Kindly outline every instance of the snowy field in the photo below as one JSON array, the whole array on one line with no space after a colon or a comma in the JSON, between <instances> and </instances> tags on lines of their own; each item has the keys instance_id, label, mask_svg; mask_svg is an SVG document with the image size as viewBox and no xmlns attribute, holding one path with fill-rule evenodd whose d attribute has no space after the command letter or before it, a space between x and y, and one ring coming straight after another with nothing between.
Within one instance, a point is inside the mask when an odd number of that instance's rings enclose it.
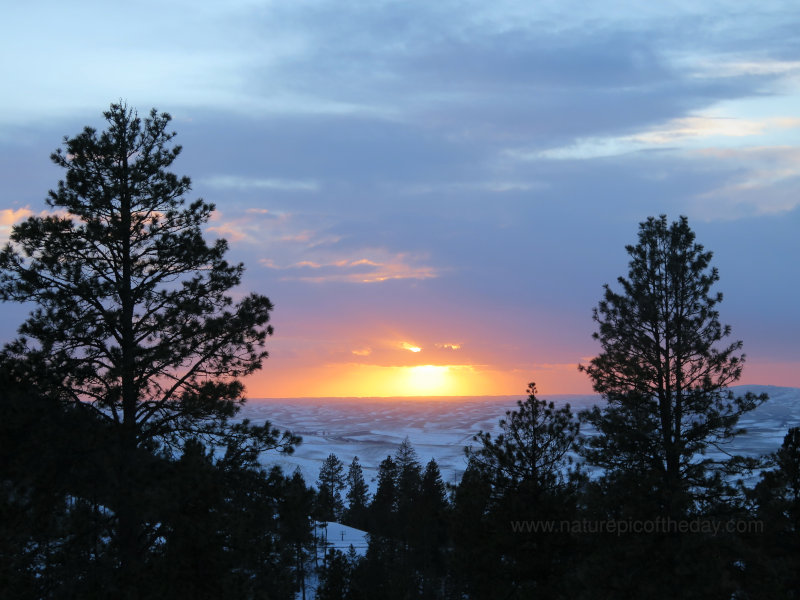
<instances>
[{"instance_id":1,"label":"snowy field","mask_svg":"<svg viewBox=\"0 0 800 600\"><path fill-rule=\"evenodd\" d=\"M279 464L288 473L299 467L309 483L315 482L323 459L333 451L347 466L356 454L364 469L365 478L374 492L377 465L388 455L393 453L407 435L424 464L432 457L437 460L446 481L457 481L465 468L464 447L472 442L472 436L481 430L496 432L498 420L520 400L526 397L521 395L494 397L425 398L373 398L253 399L248 401L239 416L257 423L267 420L281 429L288 429L303 437L303 442L291 457L272 452L264 457L265 464ZM748 431L731 445L730 451L751 456L772 452L779 447L788 428L800 425L800 388L786 388L769 386L739 386L732 389L738 394L748 391L770 394L769 401L742 419L740 423ZM569 402L574 409L586 408L599 401L598 396L541 396L559 405Z\"/></svg>"}]
</instances>

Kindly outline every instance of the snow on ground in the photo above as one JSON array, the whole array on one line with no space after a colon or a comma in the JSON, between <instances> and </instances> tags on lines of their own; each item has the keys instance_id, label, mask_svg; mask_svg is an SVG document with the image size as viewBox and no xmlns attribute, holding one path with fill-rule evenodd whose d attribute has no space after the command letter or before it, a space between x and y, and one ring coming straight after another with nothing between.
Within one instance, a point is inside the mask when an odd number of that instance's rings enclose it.
<instances>
[{"instance_id":1,"label":"snow on ground","mask_svg":"<svg viewBox=\"0 0 800 600\"><path fill-rule=\"evenodd\" d=\"M347 466L356 454L364 469L365 477L373 492L376 486L377 466L388 454L392 454L407 435L423 463L436 458L445 481L458 481L465 467L464 447L472 442L472 437L481 430L497 432L499 419L526 396L509 396L409 399L357 398L254 399L247 402L239 416L257 423L267 420L281 429L288 429L303 437L303 442L290 457L273 452L263 458L266 465L280 464L287 474L299 467L308 483L316 482L321 462L331 453L335 453ZM800 388L786 388L771 386L738 386L733 389L738 395L748 391L769 394L771 400L741 419L740 424L748 431L732 444L728 451L754 456L771 452L779 447L789 427L800 426ZM599 397L593 395L541 396L559 405L569 402L575 410L586 408L600 401Z\"/></svg>"},{"instance_id":2,"label":"snow on ground","mask_svg":"<svg viewBox=\"0 0 800 600\"><path fill-rule=\"evenodd\" d=\"M316 534L322 548L321 555L322 557L328 549L336 549L347 555L351 546L358 556L365 556L368 544L367 533L363 531L336 522L316 523L315 530Z\"/></svg>"}]
</instances>

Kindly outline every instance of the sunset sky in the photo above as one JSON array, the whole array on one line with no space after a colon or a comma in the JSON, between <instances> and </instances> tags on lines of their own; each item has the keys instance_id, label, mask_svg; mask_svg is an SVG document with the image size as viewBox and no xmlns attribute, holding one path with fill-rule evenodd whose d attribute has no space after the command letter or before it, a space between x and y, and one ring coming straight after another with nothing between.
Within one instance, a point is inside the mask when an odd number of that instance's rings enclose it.
<instances>
[{"instance_id":1,"label":"sunset sky","mask_svg":"<svg viewBox=\"0 0 800 600\"><path fill-rule=\"evenodd\" d=\"M740 1L619 2L519 1L158 1L150 2L33 2L8 4L0 21L0 241L5 242L12 224L45 209L44 198L62 174L47 158L63 139L89 125L103 127L101 112L122 98L144 115L153 107L170 113L184 152L173 170L193 178L193 194L218 206L207 235L229 239L232 258L247 265L243 291L258 291L274 301L274 330L263 371L246 380L250 397L523 394L530 380L544 393L590 393L590 382L575 366L598 352L591 315L604 285L627 273L626 244L635 243L638 223L650 215L687 216L700 242L713 251L724 299L719 312L748 354L742 382L800 387L800 11L798 2ZM9 341L28 308L4 305L0 339Z\"/></svg>"}]
</instances>

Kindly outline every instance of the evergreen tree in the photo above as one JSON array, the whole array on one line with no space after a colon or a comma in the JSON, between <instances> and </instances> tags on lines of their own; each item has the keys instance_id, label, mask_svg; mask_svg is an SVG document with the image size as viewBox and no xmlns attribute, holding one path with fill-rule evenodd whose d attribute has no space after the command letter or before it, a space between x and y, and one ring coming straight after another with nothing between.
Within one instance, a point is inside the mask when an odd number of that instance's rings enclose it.
<instances>
[{"instance_id":1,"label":"evergreen tree","mask_svg":"<svg viewBox=\"0 0 800 600\"><path fill-rule=\"evenodd\" d=\"M522 491L534 501L542 494L552 492L565 485L565 476L568 466L572 461L569 453L575 446L580 427L579 421L574 417L569 404L557 409L553 402L548 403L536 397L536 385L531 383L528 389L529 397L524 401L518 401L516 410L506 412L506 418L499 421L502 432L496 438L487 432L481 432L473 439L481 445L475 449L468 448L467 455L484 473L491 482L496 495Z\"/></svg>"},{"instance_id":2,"label":"evergreen tree","mask_svg":"<svg viewBox=\"0 0 800 600\"><path fill-rule=\"evenodd\" d=\"M435 459L432 458L426 465L422 478L419 498L420 504L425 507L423 512L430 515L437 520L443 520L439 517L443 517L449 505L446 487L442 479L441 472Z\"/></svg>"},{"instance_id":3,"label":"evergreen tree","mask_svg":"<svg viewBox=\"0 0 800 600\"><path fill-rule=\"evenodd\" d=\"M315 497L313 489L308 487L301 473L298 468L288 481L280 500L280 519L279 524L282 542L294 569L296 590L300 591L305 598L305 580L309 569L308 565L313 547L314 537L310 517L314 508Z\"/></svg>"},{"instance_id":4,"label":"evergreen tree","mask_svg":"<svg viewBox=\"0 0 800 600\"><path fill-rule=\"evenodd\" d=\"M316 518L321 521L339 521L343 513L344 507L341 493L345 486L344 463L332 452L323 462L318 477L318 485Z\"/></svg>"},{"instance_id":5,"label":"evergreen tree","mask_svg":"<svg viewBox=\"0 0 800 600\"><path fill-rule=\"evenodd\" d=\"M382 536L395 537L397 533L396 521L397 501L397 489L398 467L391 457L387 456L379 465L377 489L369 508L370 524L370 532Z\"/></svg>"},{"instance_id":6,"label":"evergreen tree","mask_svg":"<svg viewBox=\"0 0 800 600\"><path fill-rule=\"evenodd\" d=\"M35 383L46 396L94 410L96 417L114 429L111 446L102 450L114 463L115 492L106 504L117 518L113 538L122 566L122 595L133 595L141 580L145 555L157 537L149 534L158 524L145 522L147 466L140 451L155 452L161 444L179 444L182 438L225 435L224 424L243 400L240 378L260 368L267 355L262 347L272 328L267 324L272 305L265 296L250 293L235 305L227 292L241 281L243 267L225 262L226 242L222 239L208 246L201 231L215 207L200 200L184 205L191 181L167 171L180 152L167 128L171 117L153 110L144 121L123 104L113 104L104 115L109 128L99 134L89 126L52 155L53 162L65 170L65 177L46 200L54 212L48 217L32 217L12 229L9 243L0 253L0 299L34 303L36 307L19 329L20 337L5 348L1 359L17 378ZM290 447L293 441L267 426L249 430L262 447Z\"/></svg>"},{"instance_id":7,"label":"evergreen tree","mask_svg":"<svg viewBox=\"0 0 800 600\"><path fill-rule=\"evenodd\" d=\"M368 488L363 475L363 471L357 455L355 455L347 472L347 499L348 505L346 515L345 523L350 526L363 530L366 526L366 518L368 502Z\"/></svg>"},{"instance_id":8,"label":"evergreen tree","mask_svg":"<svg viewBox=\"0 0 800 600\"><path fill-rule=\"evenodd\" d=\"M396 508L397 532L402 542L407 543L413 533L415 512L414 506L419 496L421 483L421 466L416 452L407 435L395 453L395 461L398 470L397 477L397 499Z\"/></svg>"},{"instance_id":9,"label":"evergreen tree","mask_svg":"<svg viewBox=\"0 0 800 600\"><path fill-rule=\"evenodd\" d=\"M779 450L771 458L773 469L762 472L760 481L750 493L755 506L756 525L760 525L760 530L746 536L755 554L745 561L744 585L749 598L800 598L800 427L794 427L788 431Z\"/></svg>"},{"instance_id":10,"label":"evergreen tree","mask_svg":"<svg viewBox=\"0 0 800 600\"><path fill-rule=\"evenodd\" d=\"M584 454L588 462L602 469L602 480L589 487L593 518L672 524L648 535L610 536L593 535L586 539L592 559L583 562L576 576L598 596L638 593L655 598L684 598L731 597L737 553L735 539L700 535L683 535L676 530L677 523L696 518L728 518L736 506L732 475L753 464L739 457L717 459L706 452L730 442L742 430L736 427L740 416L766 400L766 396L745 395L737 397L727 388L740 378L744 361L741 341L727 342L732 330L720 323L717 307L723 294L711 291L720 276L710 264L713 255L698 244L685 216L668 225L666 215L640 223L637 245L626 246L630 259L627 277L618 278L621 293L606 285L603 298L593 312L602 351L581 369L591 377L594 388L607 402L583 415L598 433L587 439ZM636 565L635 569L617 570L619 564Z\"/></svg>"},{"instance_id":11,"label":"evergreen tree","mask_svg":"<svg viewBox=\"0 0 800 600\"><path fill-rule=\"evenodd\" d=\"M488 518L491 502L492 490L491 483L474 459L470 459L462 478L452 491L453 507L449 524L449 536L452 541L452 551L449 555L448 570L448 597L457 598L478 598L507 597L507 590L499 590L499 585L505 582L497 577L501 570L502 560L494 548L492 536L494 523L490 524Z\"/></svg>"},{"instance_id":12,"label":"evergreen tree","mask_svg":"<svg viewBox=\"0 0 800 600\"><path fill-rule=\"evenodd\" d=\"M447 545L447 527L450 515L450 508L445 485L442 479L439 467L435 460L431 459L426 465L421 482L419 495L415 502L411 533L412 553L415 565L422 576L422 598L439 598L445 574L445 560Z\"/></svg>"},{"instance_id":13,"label":"evergreen tree","mask_svg":"<svg viewBox=\"0 0 800 600\"><path fill-rule=\"evenodd\" d=\"M349 556L336 549L332 548L327 553L324 567L320 569L320 583L315 596L316 600L344 600L352 598L351 585L354 570L358 561L355 557Z\"/></svg>"},{"instance_id":14,"label":"evergreen tree","mask_svg":"<svg viewBox=\"0 0 800 600\"><path fill-rule=\"evenodd\" d=\"M698 244L685 216L668 226L666 215L657 219L652 217L640 224L638 245L625 247L630 257L628 278L618 278L623 293L615 292L606 284L604 296L593 314L599 330L594 334L603 351L586 366L581 367L592 379L594 389L606 399L607 405L587 413L586 418L601 434L590 439L585 456L591 463L601 467L612 477L622 476L627 482L646 482L644 491L657 514L677 519L689 512L722 500L718 476L723 464L704 455L709 447L725 444L741 431L736 428L740 416L767 399L748 394L737 398L726 388L740 378L744 359L741 340L720 345L732 330L720 324L717 308L723 294L710 291L719 278L716 268L709 267L712 254Z\"/></svg>"},{"instance_id":15,"label":"evergreen tree","mask_svg":"<svg viewBox=\"0 0 800 600\"><path fill-rule=\"evenodd\" d=\"M570 561L575 553L575 542L568 532L520 529L520 523L560 523L573 520L576 516L578 487L583 478L579 470L570 469L571 459L569 452L575 448L580 426L568 404L560 408L537 398L535 384L531 383L528 389L529 395L525 401L518 401L516 410L506 412L506 418L500 421L501 433L495 437L484 431L473 438L480 443L479 447L466 451L473 465L492 488L487 516L491 536L485 549L487 555L494 554L499 575L509 592L524 597L535 594L555 597L564 593L563 585L568 578Z\"/></svg>"}]
</instances>

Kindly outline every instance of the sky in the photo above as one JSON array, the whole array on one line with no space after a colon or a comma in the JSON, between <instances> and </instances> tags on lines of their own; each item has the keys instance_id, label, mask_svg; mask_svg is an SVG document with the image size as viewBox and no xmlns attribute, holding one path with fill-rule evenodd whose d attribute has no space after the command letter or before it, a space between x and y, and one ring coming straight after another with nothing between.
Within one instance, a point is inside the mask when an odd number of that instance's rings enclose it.
<instances>
[{"instance_id":1,"label":"sky","mask_svg":"<svg viewBox=\"0 0 800 600\"><path fill-rule=\"evenodd\" d=\"M719 269L720 317L743 342L747 360L741 383L800 386L800 234L800 6L795 2L666 1L662 2L478 1L157 1L116 3L80 1L9 3L0 22L0 243L6 240L13 224L45 209L44 197L63 175L47 158L60 142L88 125L103 128L102 111L121 98L144 115L153 107L170 113L183 151L173 171L192 177L192 194L217 205L206 234L230 241L230 257L247 268L239 293L265 293L275 305L268 357L262 370L245 381L249 397L523 394L532 380L542 393L590 393L592 383L576 367L599 352L592 315L606 284L627 273L625 245L635 243L639 223L652 215L685 216ZM10 340L28 308L5 304L0 339Z\"/></svg>"}]
</instances>

